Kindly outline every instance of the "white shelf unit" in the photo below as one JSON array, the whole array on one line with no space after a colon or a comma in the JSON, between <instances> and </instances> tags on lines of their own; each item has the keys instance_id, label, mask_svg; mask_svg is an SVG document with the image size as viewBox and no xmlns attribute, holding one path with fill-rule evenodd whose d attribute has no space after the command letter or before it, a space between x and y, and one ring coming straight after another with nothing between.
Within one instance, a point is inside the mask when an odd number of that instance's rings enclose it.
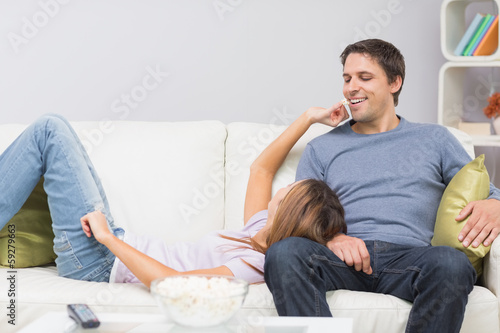
<instances>
[{"instance_id":1,"label":"white shelf unit","mask_svg":"<svg viewBox=\"0 0 500 333\"><path fill-rule=\"evenodd\" d=\"M498 10L500 7L500 0L444 0L441 7L441 46L442 52L445 58L450 61L458 61L475 62L490 61L500 59L500 46L492 55L486 56L458 56L454 55L454 51L466 30L468 26L466 23L466 7L472 3L481 2L485 2L494 3L496 12L491 14L498 14ZM499 43L500 41L500 33L499 35Z\"/></svg>"},{"instance_id":2,"label":"white shelf unit","mask_svg":"<svg viewBox=\"0 0 500 333\"><path fill-rule=\"evenodd\" d=\"M438 123L442 125L458 128L458 124L463 115L464 87L465 73L468 68L475 67L484 67L489 68L496 67L500 67L500 61L491 61L489 62L446 62L441 68L439 73L438 100ZM472 136L472 141L475 146L500 146L500 135L493 135L489 136ZM477 111L482 113L482 110Z\"/></svg>"}]
</instances>

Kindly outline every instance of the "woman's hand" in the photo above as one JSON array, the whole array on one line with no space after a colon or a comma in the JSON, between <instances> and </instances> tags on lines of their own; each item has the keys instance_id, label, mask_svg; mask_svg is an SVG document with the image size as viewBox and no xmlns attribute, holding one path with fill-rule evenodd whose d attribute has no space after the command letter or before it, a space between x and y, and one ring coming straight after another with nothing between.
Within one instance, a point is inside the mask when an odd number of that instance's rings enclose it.
<instances>
[{"instance_id":1,"label":"woman's hand","mask_svg":"<svg viewBox=\"0 0 500 333\"><path fill-rule=\"evenodd\" d=\"M329 108L316 107L312 107L307 110L308 115L312 123L321 123L329 126L336 127L340 123L345 120L349 118L349 115L342 102L338 102Z\"/></svg>"},{"instance_id":2,"label":"woman's hand","mask_svg":"<svg viewBox=\"0 0 500 333\"><path fill-rule=\"evenodd\" d=\"M105 217L103 213L99 211L95 211L90 213L89 213L81 218L82 228L85 234L89 237L93 234L97 241L103 244L106 238L113 235L110 231Z\"/></svg>"}]
</instances>

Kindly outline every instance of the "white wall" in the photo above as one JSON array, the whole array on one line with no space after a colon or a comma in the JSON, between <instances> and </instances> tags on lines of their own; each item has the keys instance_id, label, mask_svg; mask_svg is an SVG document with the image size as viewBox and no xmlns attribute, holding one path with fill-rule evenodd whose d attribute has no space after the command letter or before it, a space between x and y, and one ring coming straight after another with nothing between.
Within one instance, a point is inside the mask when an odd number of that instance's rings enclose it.
<instances>
[{"instance_id":1,"label":"white wall","mask_svg":"<svg viewBox=\"0 0 500 333\"><path fill-rule=\"evenodd\" d=\"M395 44L404 53L407 63L407 76L397 112L413 121L436 122L438 71L444 60L440 50L440 0L355 0L345 1L323 0L142 0L0 0L0 123L15 122L28 123L43 113L57 112L73 120L92 120L113 119L170 121L216 119L227 123L235 121L270 122L277 110L290 116L282 121L286 123L310 106L327 106L342 99L341 67L338 57L343 47L349 43L368 37L382 38Z\"/></svg>"}]
</instances>

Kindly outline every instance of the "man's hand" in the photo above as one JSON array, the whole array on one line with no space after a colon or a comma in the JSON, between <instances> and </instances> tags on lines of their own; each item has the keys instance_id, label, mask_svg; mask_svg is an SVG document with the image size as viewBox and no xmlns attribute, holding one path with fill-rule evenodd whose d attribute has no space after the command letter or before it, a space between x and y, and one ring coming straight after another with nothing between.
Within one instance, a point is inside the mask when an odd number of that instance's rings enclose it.
<instances>
[{"instance_id":1,"label":"man's hand","mask_svg":"<svg viewBox=\"0 0 500 333\"><path fill-rule=\"evenodd\" d=\"M349 266L354 266L356 271L362 271L367 274L372 274L372 269L370 263L370 256L365 244L364 241L358 238L352 237L342 234L337 234L332 240L327 243L327 247L336 255Z\"/></svg>"},{"instance_id":2,"label":"man's hand","mask_svg":"<svg viewBox=\"0 0 500 333\"><path fill-rule=\"evenodd\" d=\"M321 123L329 126L336 127L340 123L345 120L349 118L349 115L342 102L338 102L329 108L316 107L312 107L307 110L309 116L312 120L313 123Z\"/></svg>"},{"instance_id":3,"label":"man's hand","mask_svg":"<svg viewBox=\"0 0 500 333\"><path fill-rule=\"evenodd\" d=\"M91 237L92 233L94 236L98 242L103 243L108 236L112 235L109 229L105 216L99 211L96 211L89 213L81 218L82 228L87 237Z\"/></svg>"},{"instance_id":4,"label":"man's hand","mask_svg":"<svg viewBox=\"0 0 500 333\"><path fill-rule=\"evenodd\" d=\"M473 247L478 247L482 242L484 246L489 246L500 233L500 201L493 199L489 199L485 200L475 201L469 203L460 213L456 218L456 221L462 221L469 216L469 218L462 229L458 237L459 241L461 241L464 247L468 247L471 243Z\"/></svg>"}]
</instances>

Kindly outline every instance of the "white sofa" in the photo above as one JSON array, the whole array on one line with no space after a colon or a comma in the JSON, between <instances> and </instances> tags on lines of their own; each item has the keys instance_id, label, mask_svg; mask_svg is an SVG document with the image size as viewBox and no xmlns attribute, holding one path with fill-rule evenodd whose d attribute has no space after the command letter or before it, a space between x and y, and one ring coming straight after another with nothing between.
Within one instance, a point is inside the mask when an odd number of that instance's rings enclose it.
<instances>
[{"instance_id":1,"label":"white sofa","mask_svg":"<svg viewBox=\"0 0 500 333\"><path fill-rule=\"evenodd\" d=\"M217 121L183 122L172 123L164 122L78 122L73 124L84 143L104 185L117 224L132 232L153 234L169 242L193 240L214 229L239 228L243 222L243 205L249 165L262 149L285 128L278 115L270 124L238 123L224 124ZM58 277L54 266L17 269L17 302L16 327L9 326L6 308L8 304L6 269L1 269L0 282L0 332L17 331L48 311L64 311L67 303L86 303L99 312L158 313L159 309L147 289L141 285L110 284L77 281ZM333 316L354 318L354 332L403 332L411 306L409 302L387 295L339 290L327 294ZM496 240L486 260L483 287L477 285L470 295L462 332L499 333L500 262L500 241ZM260 315L277 316L270 292L265 284L252 285L243 307L250 317ZM293 181L296 166L306 143L315 136L330 129L318 124L311 129L294 148L274 181L276 189ZM0 152L2 152L26 125L0 125ZM453 131L463 142L470 154L474 154L471 142L465 134ZM442 306L437 303L436 312Z\"/></svg>"}]
</instances>

